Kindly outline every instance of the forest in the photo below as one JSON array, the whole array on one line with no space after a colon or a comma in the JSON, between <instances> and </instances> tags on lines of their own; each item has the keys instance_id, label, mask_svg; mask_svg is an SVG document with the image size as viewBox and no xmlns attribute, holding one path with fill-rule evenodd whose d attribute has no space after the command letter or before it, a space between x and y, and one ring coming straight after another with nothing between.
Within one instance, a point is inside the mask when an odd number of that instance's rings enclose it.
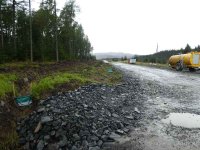
<instances>
[{"instance_id":1,"label":"forest","mask_svg":"<svg viewBox=\"0 0 200 150\"><path fill-rule=\"evenodd\" d=\"M191 47L188 43L184 49L182 48L178 50L166 50L162 51L149 55L137 55L134 57L138 60L136 61L142 62L155 63L159 63L164 64L168 63L168 60L170 56L180 54L184 54L192 51L196 51L200 52L200 47L199 45L193 49Z\"/></svg>"},{"instance_id":2,"label":"forest","mask_svg":"<svg viewBox=\"0 0 200 150\"><path fill-rule=\"evenodd\" d=\"M75 21L76 14L79 12L79 8L76 4L74 0L67 0L62 10L58 10L56 6L56 0L41 0L39 9L36 10L32 8L31 0L0 0L0 63L22 61L61 61L66 60L89 59L95 58L90 53L93 49L88 37L84 32L82 25Z\"/></svg>"}]
</instances>

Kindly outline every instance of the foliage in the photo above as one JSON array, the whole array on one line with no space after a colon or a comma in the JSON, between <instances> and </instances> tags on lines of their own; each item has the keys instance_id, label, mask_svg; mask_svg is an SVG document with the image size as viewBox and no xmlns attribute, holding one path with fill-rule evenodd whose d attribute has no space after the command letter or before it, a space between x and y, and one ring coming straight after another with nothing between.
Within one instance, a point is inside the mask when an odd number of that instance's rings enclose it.
<instances>
[{"instance_id":1,"label":"foliage","mask_svg":"<svg viewBox=\"0 0 200 150\"><path fill-rule=\"evenodd\" d=\"M31 92L33 96L37 98L41 98L42 94L51 92L52 91L58 87L63 85L69 86L74 83L80 86L89 82L90 83L99 83L110 84L108 85L114 84L120 82L122 77L121 73L114 69L113 68L113 73L108 73L108 69L112 67L111 65L100 62L92 61L91 62L85 63L81 63L81 65L75 66L73 66L73 69L68 68L70 69L60 71L54 70L54 74L43 76L45 77L39 77L38 80L33 82L32 85Z\"/></svg>"},{"instance_id":2,"label":"foliage","mask_svg":"<svg viewBox=\"0 0 200 150\"><path fill-rule=\"evenodd\" d=\"M192 51L192 50L189 44L187 44L183 52L185 54Z\"/></svg>"},{"instance_id":3,"label":"foliage","mask_svg":"<svg viewBox=\"0 0 200 150\"><path fill-rule=\"evenodd\" d=\"M47 61L56 60L56 43L58 43L59 60L91 59L95 59L93 58L90 53L93 49L88 38L84 33L82 26L75 21L76 14L79 10L78 5L77 7L74 0L68 0L65 5L63 9L60 11L59 16L56 15L59 10L55 10L56 4L53 0L41 0L40 9L32 12L32 25L33 59L35 61ZM1 0L0 3L0 63L8 62L13 61L25 61L30 60L30 17L28 9L28 0L23 1L19 0Z\"/></svg>"},{"instance_id":4,"label":"foliage","mask_svg":"<svg viewBox=\"0 0 200 150\"><path fill-rule=\"evenodd\" d=\"M34 82L32 86L32 95L37 98L39 98L40 94L45 91L49 90L53 90L57 85L67 83L71 81L79 81L80 85L81 84L91 81L90 80L83 77L77 74L61 73L57 73L57 74L45 77L39 80L41 81L38 82Z\"/></svg>"},{"instance_id":5,"label":"foliage","mask_svg":"<svg viewBox=\"0 0 200 150\"><path fill-rule=\"evenodd\" d=\"M10 124L12 125L8 128L10 129L4 130L0 130L1 133L0 138L0 149L2 150L6 150L15 149L15 148L18 144L18 138L19 138L17 133L16 130L16 125L14 121L10 121L12 122Z\"/></svg>"},{"instance_id":6,"label":"foliage","mask_svg":"<svg viewBox=\"0 0 200 150\"><path fill-rule=\"evenodd\" d=\"M16 75L12 74L0 74L0 97L4 97L7 93L12 92L13 84L13 82L17 79Z\"/></svg>"}]
</instances>

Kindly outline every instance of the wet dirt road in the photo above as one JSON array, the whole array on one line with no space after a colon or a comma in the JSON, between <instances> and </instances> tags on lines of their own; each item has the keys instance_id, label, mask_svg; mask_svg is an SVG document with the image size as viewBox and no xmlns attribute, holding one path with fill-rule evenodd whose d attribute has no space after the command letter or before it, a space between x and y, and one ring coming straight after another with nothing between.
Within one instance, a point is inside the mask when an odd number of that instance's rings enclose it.
<instances>
[{"instance_id":1,"label":"wet dirt road","mask_svg":"<svg viewBox=\"0 0 200 150\"><path fill-rule=\"evenodd\" d=\"M118 63L114 63L113 65L121 70L125 73L130 75L134 78L139 78L141 82L141 85L144 89L144 94L146 98L140 108L139 108L142 114L142 118L139 122L139 126L134 129L131 134L130 141L123 144L128 146L125 149L157 150L200 150L200 118L196 115L200 115L200 100L199 96L200 84L200 77L199 73L182 72L178 72L171 70L155 69L155 68L133 65Z\"/></svg>"}]
</instances>

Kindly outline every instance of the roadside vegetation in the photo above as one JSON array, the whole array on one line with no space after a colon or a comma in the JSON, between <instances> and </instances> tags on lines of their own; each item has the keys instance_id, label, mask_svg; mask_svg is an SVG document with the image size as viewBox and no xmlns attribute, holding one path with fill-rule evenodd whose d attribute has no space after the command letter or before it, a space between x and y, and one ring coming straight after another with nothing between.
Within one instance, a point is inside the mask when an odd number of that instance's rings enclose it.
<instances>
[{"instance_id":1,"label":"roadside vegetation","mask_svg":"<svg viewBox=\"0 0 200 150\"><path fill-rule=\"evenodd\" d=\"M88 82L92 82L92 80L86 78L78 74L74 74L64 73L59 72L59 73L54 74L40 79L38 82L33 82L31 89L31 95L34 97L39 99L41 94L41 93L46 92L50 90L54 90L56 86L63 84L67 84L71 82L72 81L77 81L80 85L84 84Z\"/></svg>"},{"instance_id":2,"label":"roadside vegetation","mask_svg":"<svg viewBox=\"0 0 200 150\"><path fill-rule=\"evenodd\" d=\"M11 74L5 73L7 74L0 74L0 96L1 98L5 98L6 94L12 92L13 88L13 82L17 80L17 78L15 74Z\"/></svg>"},{"instance_id":3,"label":"roadside vegetation","mask_svg":"<svg viewBox=\"0 0 200 150\"><path fill-rule=\"evenodd\" d=\"M31 0L30 1L26 0L23 1L19 0L1 0L0 4L0 63L22 61L28 61L32 62L39 61L54 61L75 60L80 59L84 60L93 59L95 58L90 53L93 49L88 37L84 32L83 26L76 21L76 16L80 9L76 4L75 0L68 0L65 4L62 9L57 9L56 0L40 0L40 4L38 9L34 8L34 5L31 9L31 4L35 1Z\"/></svg>"},{"instance_id":4,"label":"roadside vegetation","mask_svg":"<svg viewBox=\"0 0 200 150\"><path fill-rule=\"evenodd\" d=\"M76 4L75 0L71 0L67 1L61 10L57 9L56 0L40 0L40 4L39 9L35 9L31 8L32 0L28 1L12 0L1 0L0 5L0 86L0 149L15 149L18 142L18 139L16 131L16 120L31 113L31 112L35 110L40 99L44 99L51 95L72 90L89 83L102 83L110 85L120 82L122 75L110 65L95 60L95 58L91 53L93 49L88 37L84 32L83 26L76 21L76 14L79 13L79 8ZM15 99L21 96L30 96L33 102L31 106L22 108L16 104ZM113 71L108 71L108 69Z\"/></svg>"},{"instance_id":5,"label":"roadside vegetation","mask_svg":"<svg viewBox=\"0 0 200 150\"><path fill-rule=\"evenodd\" d=\"M51 95L57 94L57 92L65 92L73 90L83 85L94 83L102 83L112 85L120 82L122 78L122 74L118 71L113 68L110 64L106 64L100 61L74 61L72 62L63 62L59 63L53 62L28 64L30 63L18 63L4 64L0 65L0 92L1 102L5 103L4 107L0 107L0 145L0 149L12 149L17 146L18 140L16 129L15 120L22 117L27 115L35 109L40 99L44 99ZM33 102L32 106L21 108L15 104L15 96L25 96L27 95L31 95ZM110 68L113 72L109 72Z\"/></svg>"},{"instance_id":6,"label":"roadside vegetation","mask_svg":"<svg viewBox=\"0 0 200 150\"><path fill-rule=\"evenodd\" d=\"M19 63L11 64L4 64L4 70L0 70L0 97L4 98L5 100L11 98L8 96L12 95L12 97L17 96L22 96L25 94L30 94L34 98L38 99L42 98L42 93L46 93L50 92L55 89L59 86L65 84L73 84L73 82L79 83L81 85L91 83L102 83L111 85L116 83L121 80L122 75L109 64L104 63L99 61L86 61L84 62L78 61L74 62L51 63L25 64ZM114 72L108 72L109 68Z\"/></svg>"}]
</instances>

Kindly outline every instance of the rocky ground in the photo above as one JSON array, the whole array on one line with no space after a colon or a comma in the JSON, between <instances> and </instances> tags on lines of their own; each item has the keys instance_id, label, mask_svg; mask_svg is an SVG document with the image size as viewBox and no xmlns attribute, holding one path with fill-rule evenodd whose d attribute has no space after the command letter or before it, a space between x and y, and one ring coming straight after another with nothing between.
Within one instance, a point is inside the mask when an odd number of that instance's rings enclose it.
<instances>
[{"instance_id":1,"label":"rocky ground","mask_svg":"<svg viewBox=\"0 0 200 150\"><path fill-rule=\"evenodd\" d=\"M68 62L61 62L57 63L55 62L33 63L24 62L4 64L0 64L0 134L0 149L15 149L18 142L18 138L16 130L16 119L26 116L38 108L38 103L41 99L45 99L51 95L56 95L56 93L70 90L73 91L82 85L93 83L104 83L110 85L115 84L121 81L121 73L114 69L113 70L111 64L106 64L100 61L73 61ZM14 99L19 96L25 96L31 94L33 102L31 107L22 108L17 105ZM108 71L108 69L112 69L113 73L111 75ZM59 75L59 80L56 76L58 75ZM53 79L58 79L56 81Z\"/></svg>"},{"instance_id":2,"label":"rocky ground","mask_svg":"<svg viewBox=\"0 0 200 150\"><path fill-rule=\"evenodd\" d=\"M162 120L167 118L169 114L174 113L182 114L186 113L195 114L200 114L199 95L200 81L199 72L192 74L185 71L181 73L169 70L165 70L146 67L141 66L116 63L115 67L119 68L124 74L124 78L121 84L111 86L96 84L92 84L87 86L83 86L72 92L61 92L42 101L37 110L24 119L18 121L18 125L17 130L20 138L19 143L25 149L49 149L90 150L96 150L100 149L107 150L190 150L199 150L200 144L200 125L195 128L186 128L181 124L177 126L172 123L166 123ZM176 118L177 122L181 118Z\"/></svg>"},{"instance_id":3,"label":"rocky ground","mask_svg":"<svg viewBox=\"0 0 200 150\"><path fill-rule=\"evenodd\" d=\"M58 149L87 150L110 149L118 143L124 142L128 137L131 130L136 126L138 126L138 121L142 114L140 110L143 102L145 98L143 96L143 89L140 84L141 84L139 79L125 75L122 83L115 86L109 86L97 84L92 84L87 86L83 86L72 92L59 93L44 100L42 100L37 110L33 112L27 117L18 121L18 125L17 129L19 136L19 144L25 149L36 149L40 150L45 149L54 150Z\"/></svg>"}]
</instances>

